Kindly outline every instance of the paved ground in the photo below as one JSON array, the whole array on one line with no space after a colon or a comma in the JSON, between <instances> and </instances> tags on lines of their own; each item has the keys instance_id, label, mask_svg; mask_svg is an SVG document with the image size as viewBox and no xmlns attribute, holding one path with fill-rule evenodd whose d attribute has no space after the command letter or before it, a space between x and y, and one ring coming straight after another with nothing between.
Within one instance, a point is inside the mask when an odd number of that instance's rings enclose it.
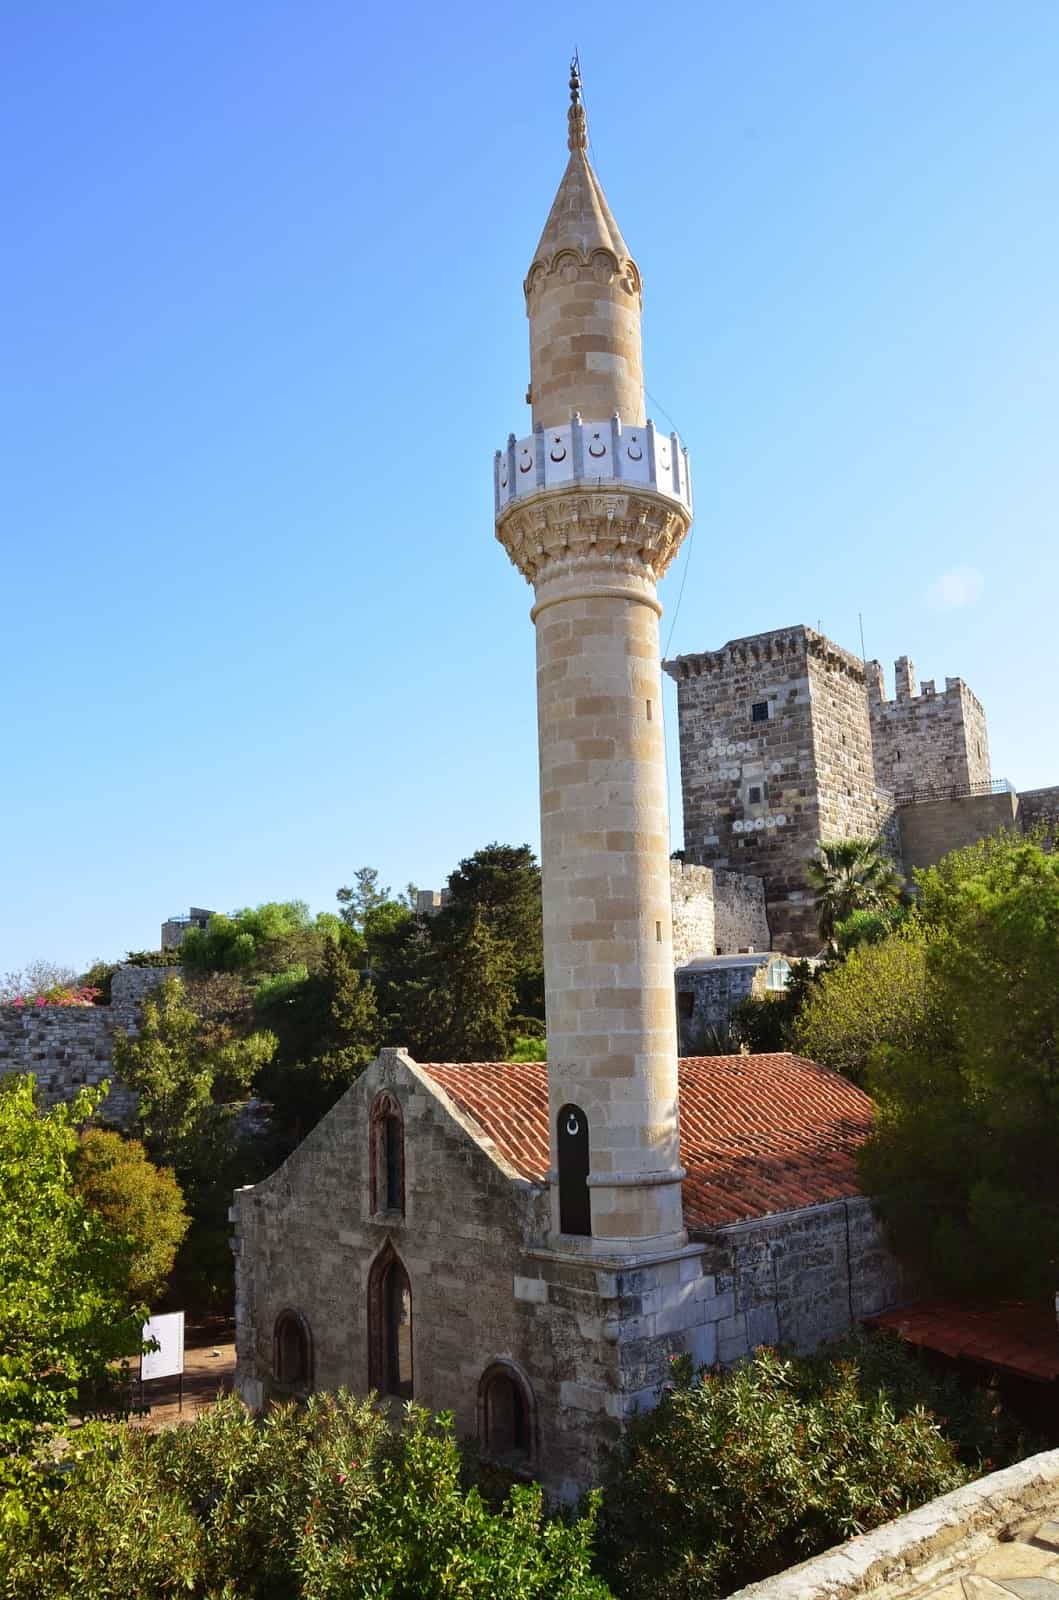
<instances>
[{"instance_id":1,"label":"paved ground","mask_svg":"<svg viewBox=\"0 0 1059 1600\"><path fill-rule=\"evenodd\" d=\"M1059 1600L1059 1520L1034 1518L1016 1532L1013 1538L996 1541L982 1553L969 1561L965 1569L942 1583L913 1590L917 1600L1013 1600Z\"/></svg>"},{"instance_id":2,"label":"paved ground","mask_svg":"<svg viewBox=\"0 0 1059 1600\"><path fill-rule=\"evenodd\" d=\"M148 1415L132 1418L134 1424L155 1430L192 1419L216 1398L219 1391L229 1392L232 1387L235 1365L235 1351L234 1342L186 1349L182 1410L178 1406L178 1381L174 1379L156 1380L146 1385L145 1401L150 1408Z\"/></svg>"}]
</instances>

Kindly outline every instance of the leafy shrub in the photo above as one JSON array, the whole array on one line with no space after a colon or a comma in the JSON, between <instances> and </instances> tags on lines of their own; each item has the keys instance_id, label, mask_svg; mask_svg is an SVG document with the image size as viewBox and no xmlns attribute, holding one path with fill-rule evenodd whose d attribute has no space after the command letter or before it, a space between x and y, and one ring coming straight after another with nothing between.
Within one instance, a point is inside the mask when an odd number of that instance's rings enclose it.
<instances>
[{"instance_id":1,"label":"leafy shrub","mask_svg":"<svg viewBox=\"0 0 1059 1600\"><path fill-rule=\"evenodd\" d=\"M376 1406L341 1393L314 1396L303 1408L285 1406L256 1421L233 1399L222 1400L188 1426L155 1436L127 1427L90 1426L81 1432L68 1471L41 1496L33 1522L14 1537L8 1556L9 1600L128 1600L181 1594L192 1600L352 1600L381 1595L402 1600L607 1600L609 1590L590 1573L594 1506L580 1522L547 1521L537 1486L513 1488L500 1512L492 1512L476 1489L463 1490L451 1420L410 1406L406 1427L395 1435Z\"/></svg>"},{"instance_id":2,"label":"leafy shrub","mask_svg":"<svg viewBox=\"0 0 1059 1600\"><path fill-rule=\"evenodd\" d=\"M672 1387L655 1410L635 1420L618 1453L605 1494L600 1565L619 1594L640 1600L707 1600L778 1571L957 1487L972 1476L933 1416L917 1403L908 1409L863 1369L855 1353L804 1360L763 1349L730 1373L694 1372L689 1357L674 1361Z\"/></svg>"}]
</instances>

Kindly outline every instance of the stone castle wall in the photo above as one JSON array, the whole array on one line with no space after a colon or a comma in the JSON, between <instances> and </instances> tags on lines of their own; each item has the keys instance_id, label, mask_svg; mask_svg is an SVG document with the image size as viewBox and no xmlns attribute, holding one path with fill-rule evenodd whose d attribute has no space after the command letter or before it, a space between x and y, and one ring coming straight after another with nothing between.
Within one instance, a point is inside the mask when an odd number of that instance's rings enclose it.
<instances>
[{"instance_id":1,"label":"stone castle wall","mask_svg":"<svg viewBox=\"0 0 1059 1600\"><path fill-rule=\"evenodd\" d=\"M1042 827L1046 838L1054 843L1059 834L1059 786L1019 793L1018 817L1020 826L1025 830Z\"/></svg>"},{"instance_id":2,"label":"stone castle wall","mask_svg":"<svg viewBox=\"0 0 1059 1600\"><path fill-rule=\"evenodd\" d=\"M902 860L907 870L930 866L950 851L968 846L1003 829L1013 829L1016 825L1018 801L1015 793L1004 792L956 796L949 798L922 801L898 808Z\"/></svg>"},{"instance_id":3,"label":"stone castle wall","mask_svg":"<svg viewBox=\"0 0 1059 1600\"><path fill-rule=\"evenodd\" d=\"M877 792L862 663L808 628L797 627L730 642L719 651L681 657L664 665L677 684L686 852L693 862L764 878L772 948L798 954L814 953L819 944L812 898L805 881L805 862L816 853L820 841L885 831L892 815L889 797Z\"/></svg>"},{"instance_id":4,"label":"stone castle wall","mask_svg":"<svg viewBox=\"0 0 1059 1600\"><path fill-rule=\"evenodd\" d=\"M769 948L769 929L766 913L763 880L757 878L674 860L670 863L674 966L679 968L696 956Z\"/></svg>"},{"instance_id":5,"label":"stone castle wall","mask_svg":"<svg viewBox=\"0 0 1059 1600\"><path fill-rule=\"evenodd\" d=\"M868 662L866 670L877 783L899 795L969 787L990 782L991 773L985 710L961 678L947 678L944 691L938 695L933 680L924 681L918 693L913 665L908 657L900 657L895 665L895 700L886 700L883 669L878 661Z\"/></svg>"},{"instance_id":6,"label":"stone castle wall","mask_svg":"<svg viewBox=\"0 0 1059 1600\"><path fill-rule=\"evenodd\" d=\"M115 1079L113 1068L113 1042L117 1028L134 1034L138 1028L144 996L178 969L122 967L114 974L111 1005L90 1007L26 1007L0 1006L0 1078L15 1073L33 1073L40 1100L45 1107L71 1100L82 1086L95 1087L108 1078L112 1085L103 1107L103 1116L118 1125L126 1126L132 1121L137 1103L134 1093Z\"/></svg>"}]
</instances>

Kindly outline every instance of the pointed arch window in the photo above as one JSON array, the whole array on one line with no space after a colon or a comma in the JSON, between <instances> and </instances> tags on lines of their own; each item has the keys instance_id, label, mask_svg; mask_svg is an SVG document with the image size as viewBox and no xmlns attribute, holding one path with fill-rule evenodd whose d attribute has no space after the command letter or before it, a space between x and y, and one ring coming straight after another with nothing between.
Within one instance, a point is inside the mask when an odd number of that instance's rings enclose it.
<instances>
[{"instance_id":1,"label":"pointed arch window","mask_svg":"<svg viewBox=\"0 0 1059 1600\"><path fill-rule=\"evenodd\" d=\"M591 1209L588 1182L590 1158L588 1120L583 1110L578 1105L568 1104L561 1108L557 1121L557 1155L559 1186L560 1231L567 1234L591 1236Z\"/></svg>"},{"instance_id":2,"label":"pointed arch window","mask_svg":"<svg viewBox=\"0 0 1059 1600\"><path fill-rule=\"evenodd\" d=\"M273 1377L278 1388L292 1394L308 1394L313 1388L313 1354L311 1333L308 1322L300 1312L288 1308L280 1313L275 1322L273 1336Z\"/></svg>"},{"instance_id":3,"label":"pointed arch window","mask_svg":"<svg viewBox=\"0 0 1059 1600\"><path fill-rule=\"evenodd\" d=\"M373 1264L369 1278L369 1373L371 1386L383 1394L411 1400L413 1394L413 1324L411 1288L407 1272L389 1241Z\"/></svg>"},{"instance_id":4,"label":"pointed arch window","mask_svg":"<svg viewBox=\"0 0 1059 1600\"><path fill-rule=\"evenodd\" d=\"M371 1158L370 1162L371 1214L386 1213L405 1215L405 1177L403 1112L395 1096L383 1091L373 1102L370 1120Z\"/></svg>"}]
</instances>

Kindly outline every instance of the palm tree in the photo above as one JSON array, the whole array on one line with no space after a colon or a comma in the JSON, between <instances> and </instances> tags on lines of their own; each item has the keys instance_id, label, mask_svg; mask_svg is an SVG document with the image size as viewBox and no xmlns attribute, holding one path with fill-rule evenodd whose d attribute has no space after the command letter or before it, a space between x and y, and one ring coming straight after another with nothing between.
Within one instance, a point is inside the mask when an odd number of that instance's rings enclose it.
<instances>
[{"instance_id":1,"label":"palm tree","mask_svg":"<svg viewBox=\"0 0 1059 1600\"><path fill-rule=\"evenodd\" d=\"M886 908L899 902L903 885L901 877L887 851L883 836L844 839L820 845L820 859L807 863L807 875L814 892L821 936L833 947L835 928L855 911Z\"/></svg>"}]
</instances>

